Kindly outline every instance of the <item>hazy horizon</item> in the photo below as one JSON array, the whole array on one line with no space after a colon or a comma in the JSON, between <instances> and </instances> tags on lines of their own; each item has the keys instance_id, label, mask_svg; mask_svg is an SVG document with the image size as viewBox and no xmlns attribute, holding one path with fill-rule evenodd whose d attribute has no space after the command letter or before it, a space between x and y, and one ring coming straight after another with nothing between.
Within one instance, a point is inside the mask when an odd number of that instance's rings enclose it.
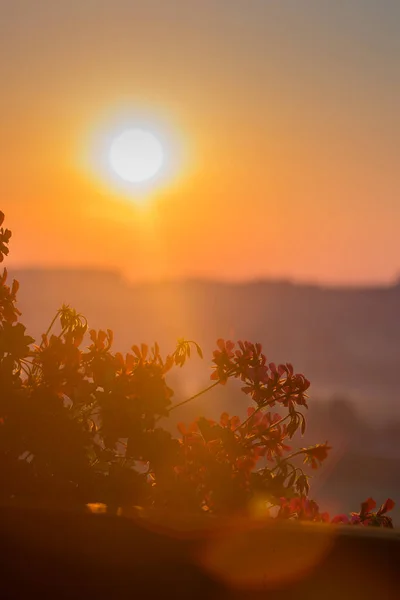
<instances>
[{"instance_id":1,"label":"hazy horizon","mask_svg":"<svg viewBox=\"0 0 400 600\"><path fill-rule=\"evenodd\" d=\"M85 265L75 266L61 265L39 266L19 264L15 266L10 259L8 270L11 276L18 276L18 273L38 273L43 272L47 274L69 273L83 274L88 273L109 276L119 279L123 283L129 286L194 283L230 285L234 286L263 284L290 285L302 287L313 287L331 289L360 289L386 289L397 288L400 284L400 274L388 281L371 280L353 282L347 281L312 280L281 276L270 276L246 278L224 278L222 274L218 277L188 275L174 278L155 279L149 278L138 279L128 277L119 267L103 267L99 265Z\"/></svg>"}]
</instances>

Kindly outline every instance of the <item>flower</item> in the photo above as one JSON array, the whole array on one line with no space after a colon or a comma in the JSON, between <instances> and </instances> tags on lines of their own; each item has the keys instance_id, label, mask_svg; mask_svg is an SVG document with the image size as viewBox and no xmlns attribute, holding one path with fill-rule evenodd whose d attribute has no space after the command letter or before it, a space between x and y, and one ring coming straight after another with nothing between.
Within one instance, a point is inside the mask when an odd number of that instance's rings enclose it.
<instances>
[{"instance_id":1,"label":"flower","mask_svg":"<svg viewBox=\"0 0 400 600\"><path fill-rule=\"evenodd\" d=\"M300 520L329 523L329 514L326 512L320 513L318 504L314 501L304 497L295 497L289 500L282 497L280 500L280 509L278 513L278 518L296 518Z\"/></svg>"},{"instance_id":2,"label":"flower","mask_svg":"<svg viewBox=\"0 0 400 600\"><path fill-rule=\"evenodd\" d=\"M326 459L328 455L328 451L332 449L329 447L327 442L324 444L318 444L309 448L304 448L301 450L305 453L304 462L310 464L313 469L317 469L320 464Z\"/></svg>"},{"instance_id":3,"label":"flower","mask_svg":"<svg viewBox=\"0 0 400 600\"><path fill-rule=\"evenodd\" d=\"M380 526L388 528L393 528L392 519L384 513L389 512L395 505L394 501L389 498L381 506L377 512L372 512L376 506L376 502L371 497L361 504L361 509L359 513L351 512L351 517L350 524L361 524L365 526L369 525L374 526Z\"/></svg>"},{"instance_id":4,"label":"flower","mask_svg":"<svg viewBox=\"0 0 400 600\"><path fill-rule=\"evenodd\" d=\"M234 365L233 359L234 357L233 349L235 345L232 341L229 340L225 342L223 339L217 339L217 345L220 350L215 350L213 354L214 371L211 376L211 379L219 380L221 384L225 384Z\"/></svg>"},{"instance_id":5,"label":"flower","mask_svg":"<svg viewBox=\"0 0 400 600\"><path fill-rule=\"evenodd\" d=\"M336 516L332 519L331 523L336 524L340 524L340 523L344 524L348 524L349 523L349 519L347 515L343 514L341 514Z\"/></svg>"},{"instance_id":6,"label":"flower","mask_svg":"<svg viewBox=\"0 0 400 600\"><path fill-rule=\"evenodd\" d=\"M381 504L381 506L377 513L379 516L385 513L390 511L394 508L395 504L395 503L392 499L388 498L382 506Z\"/></svg>"}]
</instances>

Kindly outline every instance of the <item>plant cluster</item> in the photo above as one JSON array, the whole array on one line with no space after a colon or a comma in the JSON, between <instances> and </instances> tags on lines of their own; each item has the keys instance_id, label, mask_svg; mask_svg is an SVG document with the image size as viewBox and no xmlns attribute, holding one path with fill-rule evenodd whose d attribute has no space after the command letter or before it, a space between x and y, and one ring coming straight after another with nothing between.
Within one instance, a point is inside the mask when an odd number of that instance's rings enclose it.
<instances>
[{"instance_id":1,"label":"plant cluster","mask_svg":"<svg viewBox=\"0 0 400 600\"><path fill-rule=\"evenodd\" d=\"M201 348L193 341L179 340L175 351L163 357L158 346L136 345L125 356L112 350L113 332L89 330L86 318L67 305L60 309L38 344L27 334L16 307L18 283L7 286L7 272L5 268L0 280L0 442L1 502L64 503L84 506L89 503L104 503L111 512L121 507L141 506L191 513L201 511L217 515L246 514L256 499L267 511L274 507L278 518L294 518L311 521L393 526L387 512L395 505L390 499L374 514L375 502L370 499L362 504L360 513L330 519L309 496L309 468L316 470L326 458L330 449L327 443L292 450L291 442L296 432L303 434L306 426L307 393L310 383L303 375L295 372L292 365L268 362L260 344L219 340L214 354L210 386L193 397L173 404L173 392L166 379L169 370L183 366L193 350L202 358ZM180 422L176 438L160 425L160 420L168 418L175 409L214 387L225 384L231 379L240 380L244 395L252 402L243 420L224 412L217 422L201 416L188 426ZM0 261L7 255L11 231L0 227ZM0 226L5 218L1 212Z\"/></svg>"}]
</instances>

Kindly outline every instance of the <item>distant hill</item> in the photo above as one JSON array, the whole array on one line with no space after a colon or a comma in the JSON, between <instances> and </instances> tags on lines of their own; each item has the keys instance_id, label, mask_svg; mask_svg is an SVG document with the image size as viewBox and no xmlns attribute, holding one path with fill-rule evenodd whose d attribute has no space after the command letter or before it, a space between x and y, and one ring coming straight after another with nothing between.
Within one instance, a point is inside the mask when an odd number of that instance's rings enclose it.
<instances>
[{"instance_id":1,"label":"distant hill","mask_svg":"<svg viewBox=\"0 0 400 600\"><path fill-rule=\"evenodd\" d=\"M400 416L400 286L373 288L332 288L275 281L263 281L233 284L210 281L191 281L130 285L114 272L67 270L20 270L10 273L21 282L19 305L25 322L35 337L44 331L56 310L63 303L68 303L87 316L92 327L113 328L117 347L126 351L133 343L158 341L165 351L172 349L178 336L194 339L205 349L205 364L195 359L188 371L188 393L198 390L209 378L209 360L217 338L246 339L262 342L269 360L291 362L311 380L313 393L321 397L339 394L351 397L364 414L377 414L385 420L392 409Z\"/></svg>"}]
</instances>

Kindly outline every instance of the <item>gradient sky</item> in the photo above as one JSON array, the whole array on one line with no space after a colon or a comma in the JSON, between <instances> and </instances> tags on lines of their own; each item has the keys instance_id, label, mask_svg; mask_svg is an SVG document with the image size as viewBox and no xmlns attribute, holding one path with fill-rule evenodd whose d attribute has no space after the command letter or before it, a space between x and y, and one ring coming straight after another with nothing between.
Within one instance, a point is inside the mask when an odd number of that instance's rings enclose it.
<instances>
[{"instance_id":1,"label":"gradient sky","mask_svg":"<svg viewBox=\"0 0 400 600\"><path fill-rule=\"evenodd\" d=\"M1 148L0 174L1 206L14 233L10 262L14 266L90 266L119 269L131 280L200 277L235 279L279 277L335 283L391 282L400 271L400 117L400 0L46 0L0 0L0 116ZM145 199L125 189L109 178L98 157L116 130L142 122L169 139L171 159L177 163L175 178L156 181Z\"/></svg>"}]
</instances>

